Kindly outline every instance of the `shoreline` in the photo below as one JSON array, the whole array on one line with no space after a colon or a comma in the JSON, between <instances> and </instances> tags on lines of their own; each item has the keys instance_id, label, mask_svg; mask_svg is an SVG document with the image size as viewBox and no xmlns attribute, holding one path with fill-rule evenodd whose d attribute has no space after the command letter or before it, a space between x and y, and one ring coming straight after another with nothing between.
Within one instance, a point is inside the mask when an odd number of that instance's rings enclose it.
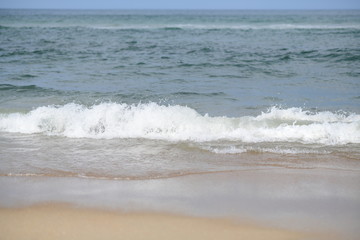
<instances>
[{"instance_id":1,"label":"shoreline","mask_svg":"<svg viewBox=\"0 0 360 240\"><path fill-rule=\"evenodd\" d=\"M357 224L360 220L359 205L360 200L359 173L350 171L317 169L269 169L264 170L189 175L171 178L143 180L112 180L64 177L32 177L0 176L0 221L7 225L13 217L17 216L18 220L23 218L24 212L29 225L38 216L45 215L55 221L57 215L62 216L65 223L73 220L71 216L78 218L85 216L95 216L110 224L114 224L118 218L126 222L129 216L147 216L149 223L158 221L157 216L163 216L163 222L174 221L178 218L185 218L184 222L194 221L195 226L204 224L211 229L215 229L207 221L219 221L219 225L236 223L233 231L238 231L246 226L251 226L250 232L255 236L259 229L270 229L293 234L294 239L324 239L346 239L350 240L357 239L359 232ZM19 225L14 222L5 229L19 229ZM105 218L102 214L115 214L117 217ZM40 218L37 225L49 224ZM137 220L133 220L134 224L138 226ZM48 225L50 229L56 227ZM219 233L224 231L218 228ZM79 222L74 224L83 225ZM13 239L24 239L20 237Z\"/></svg>"},{"instance_id":2,"label":"shoreline","mask_svg":"<svg viewBox=\"0 0 360 240\"><path fill-rule=\"evenodd\" d=\"M239 223L226 219L194 217L164 213L142 212L126 212L103 210L95 208L81 208L65 204L53 203L44 204L20 208L0 208L0 233L4 239L36 239L40 240L45 239L120 239L218 239L242 239L257 240L266 239L281 240L314 239L323 235L318 235L287 230L260 226L251 224Z\"/></svg>"}]
</instances>

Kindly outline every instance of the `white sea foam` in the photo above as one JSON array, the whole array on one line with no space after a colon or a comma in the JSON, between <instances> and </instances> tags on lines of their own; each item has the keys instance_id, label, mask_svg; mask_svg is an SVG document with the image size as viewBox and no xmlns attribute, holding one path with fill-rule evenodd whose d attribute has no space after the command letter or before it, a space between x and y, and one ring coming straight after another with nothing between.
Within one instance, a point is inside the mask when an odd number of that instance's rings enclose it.
<instances>
[{"instance_id":1,"label":"white sea foam","mask_svg":"<svg viewBox=\"0 0 360 240\"><path fill-rule=\"evenodd\" d=\"M112 103L103 103L88 107L76 104L69 104L62 106L49 106L37 108L25 114L21 113L4 114L0 115L0 131L6 132L29 133L27 134L37 133L75 138L134 138L157 139L172 141L190 141L199 142L223 140L247 142L289 142L312 143L331 145L340 145L350 143L360 143L360 115L356 114L347 115L329 112L322 112L314 113L298 108L281 109L276 107L271 108L268 112L255 116L246 116L235 118L225 117L214 117L203 115L188 107L176 105L172 106L165 106L154 103L132 105Z\"/></svg>"},{"instance_id":2,"label":"white sea foam","mask_svg":"<svg viewBox=\"0 0 360 240\"><path fill-rule=\"evenodd\" d=\"M321 150L316 150L300 148L283 148L278 146L276 147L262 147L244 146L240 147L236 146L230 146L226 147L203 147L202 149L215 153L220 154L237 154L249 152L266 153L290 154L328 154L331 152L327 151Z\"/></svg>"},{"instance_id":3,"label":"white sea foam","mask_svg":"<svg viewBox=\"0 0 360 240\"><path fill-rule=\"evenodd\" d=\"M231 147L225 147L221 148L215 147L205 147L201 149L203 149L214 153L221 154L238 154L248 152L248 149L241 147L229 146Z\"/></svg>"}]
</instances>

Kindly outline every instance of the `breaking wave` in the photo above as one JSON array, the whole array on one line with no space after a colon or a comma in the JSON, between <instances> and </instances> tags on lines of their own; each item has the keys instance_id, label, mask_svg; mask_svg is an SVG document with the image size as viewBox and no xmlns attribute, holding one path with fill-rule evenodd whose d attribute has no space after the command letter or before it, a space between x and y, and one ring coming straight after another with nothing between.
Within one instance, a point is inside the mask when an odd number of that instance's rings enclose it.
<instances>
[{"instance_id":1,"label":"breaking wave","mask_svg":"<svg viewBox=\"0 0 360 240\"><path fill-rule=\"evenodd\" d=\"M195 142L218 141L238 141L251 143L262 142L288 142L311 143L330 145L341 145L351 143L360 143L360 115L328 112L312 112L297 108L282 109L274 107L256 116L242 116L234 118L226 117L215 117L200 114L195 110L186 106L172 105L166 106L152 103L132 105L115 103L102 103L88 107L83 105L71 103L63 106L46 106L37 108L27 113L20 113L0 114L0 131L29 134L41 134L77 138L94 138L99 139L132 138L156 139L170 141L191 141Z\"/></svg>"}]
</instances>

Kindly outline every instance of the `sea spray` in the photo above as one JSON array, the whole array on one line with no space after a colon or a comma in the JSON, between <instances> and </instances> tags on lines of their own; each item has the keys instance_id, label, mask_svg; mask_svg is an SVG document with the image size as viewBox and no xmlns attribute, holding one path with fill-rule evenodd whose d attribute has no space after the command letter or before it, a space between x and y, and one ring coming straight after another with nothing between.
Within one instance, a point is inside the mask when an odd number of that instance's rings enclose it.
<instances>
[{"instance_id":1,"label":"sea spray","mask_svg":"<svg viewBox=\"0 0 360 240\"><path fill-rule=\"evenodd\" d=\"M192 108L178 105L160 105L156 103L139 104L135 105L112 103L102 103L88 107L72 103L61 106L46 106L37 108L27 113L0 114L0 131L31 134L36 133L73 138L93 138L97 139L132 138L157 139L171 141L191 141L195 142L218 141L237 141L250 143L263 142L287 142L312 143L328 145L341 145L351 143L360 143L360 115L354 114L343 114L324 111L320 112L312 112L297 108L282 109L277 107L273 107L257 116L241 116L233 118L224 116L220 117L213 117L206 114L202 115Z\"/></svg>"}]
</instances>

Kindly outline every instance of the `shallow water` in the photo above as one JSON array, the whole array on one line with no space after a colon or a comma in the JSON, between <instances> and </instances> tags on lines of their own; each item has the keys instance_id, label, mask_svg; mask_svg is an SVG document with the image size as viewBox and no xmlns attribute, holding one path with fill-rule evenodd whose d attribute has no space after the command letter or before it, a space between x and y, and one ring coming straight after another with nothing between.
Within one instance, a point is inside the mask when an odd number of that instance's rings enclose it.
<instances>
[{"instance_id":1,"label":"shallow water","mask_svg":"<svg viewBox=\"0 0 360 240\"><path fill-rule=\"evenodd\" d=\"M358 223L360 218L359 207L360 192L358 172L352 171L313 169L266 169L264 170L247 170L228 173L201 174L172 178L145 180L112 180L65 177L0 177L0 192L4 193L0 199L0 206L5 207L22 207L37 204L53 202L60 202L82 207L87 207L126 211L156 211L190 215L190 216L230 218L241 223L255 223L271 227L277 227L305 232L327 234L324 238L316 235L305 239L358 239L359 233Z\"/></svg>"}]
</instances>

